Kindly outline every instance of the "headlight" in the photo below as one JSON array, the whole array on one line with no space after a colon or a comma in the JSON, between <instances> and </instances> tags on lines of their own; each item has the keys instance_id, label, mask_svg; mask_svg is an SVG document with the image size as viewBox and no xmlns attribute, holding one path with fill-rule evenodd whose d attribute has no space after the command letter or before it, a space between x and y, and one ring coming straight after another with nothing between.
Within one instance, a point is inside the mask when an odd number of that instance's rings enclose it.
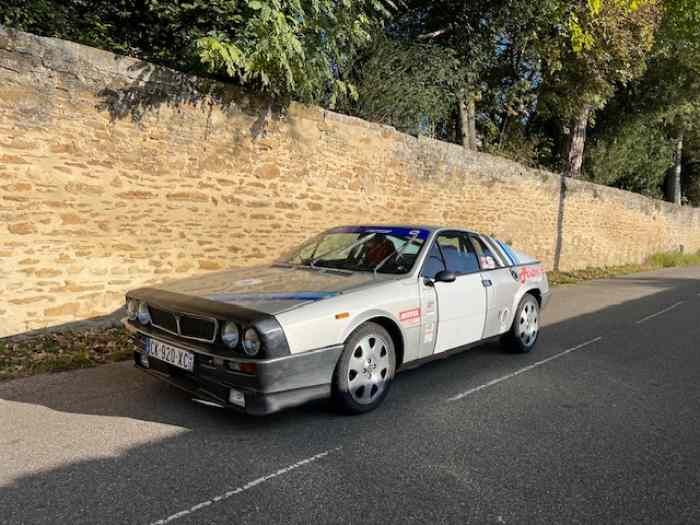
<instances>
[{"instance_id":1,"label":"headlight","mask_svg":"<svg viewBox=\"0 0 700 525\"><path fill-rule=\"evenodd\" d=\"M147 304L143 302L139 302L137 314L138 321L142 324L146 325L150 323L151 319Z\"/></svg>"},{"instance_id":2,"label":"headlight","mask_svg":"<svg viewBox=\"0 0 700 525\"><path fill-rule=\"evenodd\" d=\"M128 319L132 321L136 320L138 312L138 301L131 299L127 299L126 305L127 311Z\"/></svg>"},{"instance_id":3,"label":"headlight","mask_svg":"<svg viewBox=\"0 0 700 525\"><path fill-rule=\"evenodd\" d=\"M240 340L240 333L237 325L233 322L226 322L223 326L221 332L221 336L224 343L227 347L231 348L235 348L238 344Z\"/></svg>"},{"instance_id":4,"label":"headlight","mask_svg":"<svg viewBox=\"0 0 700 525\"><path fill-rule=\"evenodd\" d=\"M261 344L259 336L256 330L252 328L248 328L244 335L243 347L246 354L250 356L254 356L257 355L261 348Z\"/></svg>"}]
</instances>

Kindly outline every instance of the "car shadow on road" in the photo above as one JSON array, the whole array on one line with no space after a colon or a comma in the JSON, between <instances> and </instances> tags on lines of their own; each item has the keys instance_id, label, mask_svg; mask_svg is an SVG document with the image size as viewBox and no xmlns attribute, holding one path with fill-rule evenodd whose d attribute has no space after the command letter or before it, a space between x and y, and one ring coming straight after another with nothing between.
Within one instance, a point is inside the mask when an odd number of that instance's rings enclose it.
<instances>
[{"instance_id":1,"label":"car shadow on road","mask_svg":"<svg viewBox=\"0 0 700 525\"><path fill-rule=\"evenodd\" d=\"M148 509L147 515L155 519L171 514L174 499L180 506L194 503L316 454L340 446L345 447L389 445L398 433L409 433L422 425L431 427L426 418L437 417L448 397L597 337L633 327L638 320L683 300L700 308L700 279L644 278L645 284L660 289L642 297L545 326L537 353L509 355L496 343L489 343L399 374L384 405L372 413L350 418L336 413L327 402L317 402L259 419L190 402L188 396L145 375L124 363L90 370L13 381L0 386L0 407L16 404L30 408L105 418L119 418L168 425L180 430L174 435L128 448L113 456L74 461L41 469L41 453L18 443L12 447L31 465L35 453L37 472L23 474L21 468L0 491L0 507L9 522L55 522L55 516L71 516L71 522L133 522L133 508ZM567 295L555 296L549 308L557 308ZM86 449L99 452L99 441L86 444ZM0 450L9 450L0 430ZM113 420L114 433L119 433L120 420ZM470 402L459 405L468 415ZM86 439L96 439L87 426ZM90 418L75 423L90 425ZM10 420L7 425L25 424Z\"/></svg>"}]
</instances>

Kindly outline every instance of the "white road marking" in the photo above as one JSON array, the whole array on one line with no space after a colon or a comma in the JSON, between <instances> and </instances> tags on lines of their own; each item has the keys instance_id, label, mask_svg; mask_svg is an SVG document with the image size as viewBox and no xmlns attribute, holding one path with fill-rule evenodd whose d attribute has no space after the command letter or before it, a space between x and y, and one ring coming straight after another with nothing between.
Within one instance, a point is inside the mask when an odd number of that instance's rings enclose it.
<instances>
[{"instance_id":1,"label":"white road marking","mask_svg":"<svg viewBox=\"0 0 700 525\"><path fill-rule=\"evenodd\" d=\"M246 491L260 484L282 475L323 458L334 452L338 451L341 447L327 450L269 474L251 481L244 485L228 491L224 493L167 517L151 523L151 525L163 525L191 514L209 506Z\"/></svg>"},{"instance_id":2,"label":"white road marking","mask_svg":"<svg viewBox=\"0 0 700 525\"><path fill-rule=\"evenodd\" d=\"M637 321L636 322L635 324L641 324L656 317L665 313L679 306L685 302L686 301L680 301L656 313L652 314Z\"/></svg>"},{"instance_id":3,"label":"white road marking","mask_svg":"<svg viewBox=\"0 0 700 525\"><path fill-rule=\"evenodd\" d=\"M588 346L602 340L602 337L598 337L588 341L542 360L503 376L490 381L449 398L447 401L456 401L489 387L512 378L540 366L570 353Z\"/></svg>"}]
</instances>

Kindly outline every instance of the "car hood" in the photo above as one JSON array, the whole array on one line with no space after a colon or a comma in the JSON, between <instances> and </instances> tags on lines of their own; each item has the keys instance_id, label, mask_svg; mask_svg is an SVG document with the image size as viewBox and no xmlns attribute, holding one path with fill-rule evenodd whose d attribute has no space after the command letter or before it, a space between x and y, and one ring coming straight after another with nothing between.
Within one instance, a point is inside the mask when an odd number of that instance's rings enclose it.
<instances>
[{"instance_id":1,"label":"car hood","mask_svg":"<svg viewBox=\"0 0 700 525\"><path fill-rule=\"evenodd\" d=\"M272 314L279 313L309 303L318 301L380 282L395 279L396 275L376 274L365 272L349 273L309 268L273 266L263 266L216 272L165 283L152 287L160 290L192 296L229 304L238 304L248 308Z\"/></svg>"}]
</instances>

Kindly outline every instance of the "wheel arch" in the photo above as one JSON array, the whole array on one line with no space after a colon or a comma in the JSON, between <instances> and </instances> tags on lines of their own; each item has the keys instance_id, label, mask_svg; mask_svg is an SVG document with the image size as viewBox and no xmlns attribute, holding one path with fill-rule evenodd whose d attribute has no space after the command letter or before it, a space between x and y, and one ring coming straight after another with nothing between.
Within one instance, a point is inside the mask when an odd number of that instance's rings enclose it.
<instances>
[{"instance_id":1,"label":"wheel arch","mask_svg":"<svg viewBox=\"0 0 700 525\"><path fill-rule=\"evenodd\" d=\"M515 294L512 309L514 315L518 307L526 294L533 295L537 301L540 308L542 304L542 292L538 286L532 286L528 288L522 288Z\"/></svg>"},{"instance_id":2,"label":"wheel arch","mask_svg":"<svg viewBox=\"0 0 700 525\"><path fill-rule=\"evenodd\" d=\"M399 324L391 315L384 312L374 311L376 312L368 312L364 315L356 319L348 328L345 332L343 339L344 344L355 330L361 326L369 322L375 323L383 327L389 334L395 347L396 355L396 370L400 367L404 360L405 348L405 335Z\"/></svg>"},{"instance_id":3,"label":"wheel arch","mask_svg":"<svg viewBox=\"0 0 700 525\"><path fill-rule=\"evenodd\" d=\"M538 287L534 287L525 291L524 295L523 296L528 293L534 296L537 301L538 301L538 304L541 308L542 302L542 292Z\"/></svg>"}]
</instances>

